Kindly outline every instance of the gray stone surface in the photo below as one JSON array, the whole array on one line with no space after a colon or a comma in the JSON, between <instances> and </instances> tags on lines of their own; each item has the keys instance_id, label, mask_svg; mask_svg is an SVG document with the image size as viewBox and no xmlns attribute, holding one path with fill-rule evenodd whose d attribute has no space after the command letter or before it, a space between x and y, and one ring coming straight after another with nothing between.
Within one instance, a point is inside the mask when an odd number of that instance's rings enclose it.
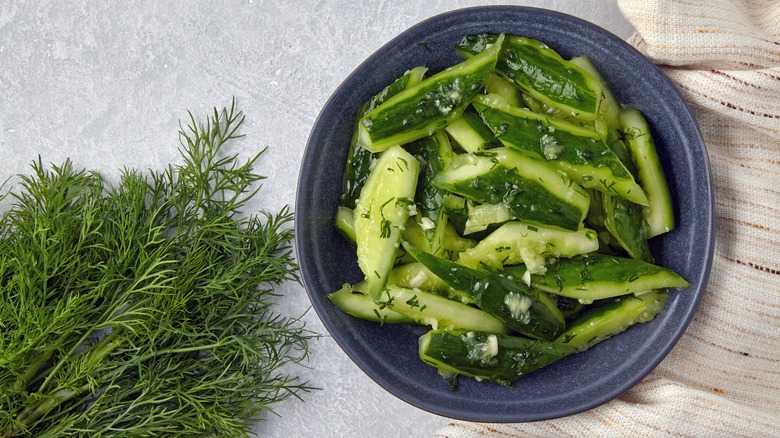
<instances>
[{"instance_id":1,"label":"gray stone surface","mask_svg":"<svg viewBox=\"0 0 780 438\"><path fill-rule=\"evenodd\" d=\"M272 210L294 203L298 167L310 129L327 98L352 69L389 39L417 22L444 11L489 3L478 1L306 1L164 2L153 0L106 2L81 0L49 2L7 0L0 5L0 180L28 171L30 162L40 154L44 162L60 163L69 156L78 167L91 167L114 181L122 167L156 168L178 158L177 131L188 110L203 116L215 106L228 106L233 95L246 116L243 146L248 154L269 146L258 167L268 177L257 201ZM388 394L361 372L327 335L312 344L308 368L292 370L322 389L306 395L304 402L293 400L276 405L277 415L269 415L256 427L260 436L286 438L290 437L395 436L401 437L428 436L448 421L413 407ZM583 17L626 39L632 28L621 16L613 0L551 1L537 0L506 3L545 7ZM282 287L281 311L294 316L310 307L304 289L295 283ZM304 316L310 328L325 332L313 311Z\"/></svg>"}]
</instances>

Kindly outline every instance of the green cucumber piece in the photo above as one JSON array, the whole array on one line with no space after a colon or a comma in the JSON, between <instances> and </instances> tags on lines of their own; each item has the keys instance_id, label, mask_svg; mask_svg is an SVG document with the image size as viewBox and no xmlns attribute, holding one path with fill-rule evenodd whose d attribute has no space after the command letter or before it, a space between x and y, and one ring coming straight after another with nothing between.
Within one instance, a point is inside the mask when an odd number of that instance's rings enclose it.
<instances>
[{"instance_id":1,"label":"green cucumber piece","mask_svg":"<svg viewBox=\"0 0 780 438\"><path fill-rule=\"evenodd\" d=\"M415 197L415 202L417 209L417 213L414 217L418 224L427 243L427 247L435 254L441 254L444 249L444 236L446 231L447 221L446 212L443 205L443 198L447 193L433 184L433 180L437 173L446 167L452 159L453 154L450 142L445 132L439 130L433 135L405 145L404 149L415 157L420 164L420 169Z\"/></svg>"},{"instance_id":2,"label":"green cucumber piece","mask_svg":"<svg viewBox=\"0 0 780 438\"><path fill-rule=\"evenodd\" d=\"M561 258L548 265L545 274L531 274L531 286L555 294L582 300L586 302L657 289L670 288L682 288L690 286L688 282L672 270L639 260L604 254L590 254L569 258ZM506 275L524 275L525 267L504 270Z\"/></svg>"},{"instance_id":3,"label":"green cucumber piece","mask_svg":"<svg viewBox=\"0 0 780 438\"><path fill-rule=\"evenodd\" d=\"M417 159L399 146L395 146L381 154L366 181L354 210L354 225L356 240L357 263L365 276L371 298L377 299L386 282L387 277L394 263L401 236L401 229L405 226L414 203L413 199L418 179L419 165Z\"/></svg>"},{"instance_id":4,"label":"green cucumber piece","mask_svg":"<svg viewBox=\"0 0 780 438\"><path fill-rule=\"evenodd\" d=\"M616 246L619 247L619 244L615 241L613 236L606 230L605 224L605 214L602 201L603 193L591 189L586 189L590 197L590 207L584 222L585 227L593 229L597 232L599 240L599 252L606 253L613 253L612 249Z\"/></svg>"},{"instance_id":5,"label":"green cucumber piece","mask_svg":"<svg viewBox=\"0 0 780 438\"><path fill-rule=\"evenodd\" d=\"M595 127L598 119L591 121L578 118L557 108L550 106L526 93L522 93L522 104L516 107L523 108L539 114L568 122L575 125L587 127L591 129ZM507 103L512 106L511 102L507 100Z\"/></svg>"},{"instance_id":6,"label":"green cucumber piece","mask_svg":"<svg viewBox=\"0 0 780 438\"><path fill-rule=\"evenodd\" d=\"M556 302L558 308L561 312L566 320L569 321L575 318L581 314L588 306L578 300L571 298L558 295L550 295Z\"/></svg>"},{"instance_id":7,"label":"green cucumber piece","mask_svg":"<svg viewBox=\"0 0 780 438\"><path fill-rule=\"evenodd\" d=\"M456 259L459 253L476 245L476 241L465 237L461 237L452 223L446 221L441 237L438 241L440 246L435 251L426 237L420 224L415 217L410 217L402 234L402 239L424 250L449 259ZM400 247L398 251L404 251Z\"/></svg>"},{"instance_id":8,"label":"green cucumber piece","mask_svg":"<svg viewBox=\"0 0 780 438\"><path fill-rule=\"evenodd\" d=\"M412 258L415 261L398 265L393 268L387 282L390 285L394 285L414 289L418 289L448 297L467 304L473 304L473 300L467 295L462 292L452 288L421 263Z\"/></svg>"},{"instance_id":9,"label":"green cucumber piece","mask_svg":"<svg viewBox=\"0 0 780 438\"><path fill-rule=\"evenodd\" d=\"M392 269L387 281L387 285L394 285L414 289L420 289L442 295L449 295L451 290L449 286L424 266L415 260L414 262L399 264Z\"/></svg>"},{"instance_id":10,"label":"green cucumber piece","mask_svg":"<svg viewBox=\"0 0 780 438\"><path fill-rule=\"evenodd\" d=\"M642 113L636 107L626 106L620 114L620 120L623 127L623 132L638 169L638 179L647 195L649 205L642 211L648 224L648 239L674 229L675 225L675 219L671 196L667 183L649 127Z\"/></svg>"},{"instance_id":11,"label":"green cucumber piece","mask_svg":"<svg viewBox=\"0 0 780 438\"><path fill-rule=\"evenodd\" d=\"M353 208L367 177L370 172L371 162L376 158L375 154L357 145L358 129L356 124L347 158L342 195L342 204L347 207ZM427 69L426 67L415 67L407 72L372 98L361 107L358 113L358 119L368 113L388 99L406 89L419 84L422 80Z\"/></svg>"},{"instance_id":12,"label":"green cucumber piece","mask_svg":"<svg viewBox=\"0 0 780 438\"><path fill-rule=\"evenodd\" d=\"M493 219L497 217L486 210L492 206L477 204L461 196L450 193L445 196L445 209L451 224L458 233L463 236L468 236L468 239L472 241L479 240L485 237L497 227L496 223ZM505 214L507 218L511 216L505 206L496 206L498 210L502 210L501 214ZM504 219L502 222L510 219Z\"/></svg>"},{"instance_id":13,"label":"green cucumber piece","mask_svg":"<svg viewBox=\"0 0 780 438\"><path fill-rule=\"evenodd\" d=\"M576 352L575 348L562 344L529 339L514 336L474 331L463 332L459 331L433 330L419 337L419 356L424 362L437 368L443 374L453 374L474 377L480 380L485 379L508 386L522 376Z\"/></svg>"},{"instance_id":14,"label":"green cucumber piece","mask_svg":"<svg viewBox=\"0 0 780 438\"><path fill-rule=\"evenodd\" d=\"M485 84L485 90L489 93L494 93L502 96L512 105L522 107L524 103L523 95L520 89L511 81L497 73L493 73L488 79Z\"/></svg>"},{"instance_id":15,"label":"green cucumber piece","mask_svg":"<svg viewBox=\"0 0 780 438\"><path fill-rule=\"evenodd\" d=\"M571 59L569 62L579 67L593 78L601 84L602 98L598 110L598 115L602 117L610 128L617 130L621 129L621 125L619 120L619 116L621 109L621 105L617 99L601 73L593 63L587 56L580 56Z\"/></svg>"},{"instance_id":16,"label":"green cucumber piece","mask_svg":"<svg viewBox=\"0 0 780 438\"><path fill-rule=\"evenodd\" d=\"M631 153L624 141L621 134L622 130L612 128L602 119L598 119L596 125L596 130L603 139L605 143L612 151L636 180L638 174L636 165L631 157Z\"/></svg>"},{"instance_id":17,"label":"green cucumber piece","mask_svg":"<svg viewBox=\"0 0 780 438\"><path fill-rule=\"evenodd\" d=\"M335 224L336 229L344 236L353 247L357 247L354 224L354 210L340 205L337 209ZM400 249L396 252L395 264L401 262L405 252ZM407 229L402 233L405 239L409 228L409 223L416 223L413 221L407 221Z\"/></svg>"},{"instance_id":18,"label":"green cucumber piece","mask_svg":"<svg viewBox=\"0 0 780 438\"><path fill-rule=\"evenodd\" d=\"M449 222L445 231L444 238L444 245L445 251L449 251L451 256L447 258L453 259L461 252L474 247L476 245L476 241L470 238L462 237L457 231L453 223Z\"/></svg>"},{"instance_id":19,"label":"green cucumber piece","mask_svg":"<svg viewBox=\"0 0 780 438\"><path fill-rule=\"evenodd\" d=\"M328 295L328 299L342 311L354 317L383 324L385 323L396 324L413 324L416 320L385 306L379 305L365 292L366 288L365 282L354 286L346 284L339 290Z\"/></svg>"},{"instance_id":20,"label":"green cucumber piece","mask_svg":"<svg viewBox=\"0 0 780 438\"><path fill-rule=\"evenodd\" d=\"M453 288L466 294L479 308L495 317L516 332L536 339L553 340L564 330L565 321L555 302L547 294L529 286L514 278L495 273L475 270L425 252L404 242L405 249L434 274Z\"/></svg>"},{"instance_id":21,"label":"green cucumber piece","mask_svg":"<svg viewBox=\"0 0 780 438\"><path fill-rule=\"evenodd\" d=\"M652 291L637 295L628 295L615 298L605 304L589 309L574 320L556 342L574 347L581 352L604 340L623 332L633 325L650 321L663 310L666 304L668 294L663 291Z\"/></svg>"},{"instance_id":22,"label":"green cucumber piece","mask_svg":"<svg viewBox=\"0 0 780 438\"><path fill-rule=\"evenodd\" d=\"M441 188L484 204L505 205L512 214L512 219L524 220L536 224L557 227L564 229L577 230L581 225L589 206L589 198L582 188L571 180L566 174L557 170L545 162L504 148L497 148L475 154L465 154L454 157L449 167L436 176L434 183Z\"/></svg>"},{"instance_id":23,"label":"green cucumber piece","mask_svg":"<svg viewBox=\"0 0 780 438\"><path fill-rule=\"evenodd\" d=\"M647 224L643 214L642 206L629 202L624 199L604 194L602 198L604 211L604 226L617 242L627 253L630 257L652 263L654 261L647 238Z\"/></svg>"},{"instance_id":24,"label":"green cucumber piece","mask_svg":"<svg viewBox=\"0 0 780 438\"><path fill-rule=\"evenodd\" d=\"M507 222L516 218L511 209L505 204L471 204L467 211L468 216L464 226L464 235L470 235L484 231L489 232L477 240L485 238L502 224Z\"/></svg>"},{"instance_id":25,"label":"green cucumber piece","mask_svg":"<svg viewBox=\"0 0 780 438\"><path fill-rule=\"evenodd\" d=\"M398 93L361 118L359 124L358 143L369 151L378 152L386 149L390 146L404 144L428 136L459 117L475 96L482 91L485 82L494 69L503 40L500 36L492 47L488 48L478 55L449 68L426 79L416 86Z\"/></svg>"},{"instance_id":26,"label":"green cucumber piece","mask_svg":"<svg viewBox=\"0 0 780 438\"><path fill-rule=\"evenodd\" d=\"M620 160L604 142L596 132L588 128L519 108L509 106L505 99L497 95L483 95L476 98L473 103L485 122L493 131L496 136L506 147L531 154L564 172L584 187L591 188L613 195L622 197L637 204L647 205L648 201L642 189Z\"/></svg>"},{"instance_id":27,"label":"green cucumber piece","mask_svg":"<svg viewBox=\"0 0 780 438\"><path fill-rule=\"evenodd\" d=\"M466 199L464 197L450 193L447 193L444 198L443 204L447 215L450 222L460 235L464 235L465 224L468 219L468 208Z\"/></svg>"},{"instance_id":28,"label":"green cucumber piece","mask_svg":"<svg viewBox=\"0 0 780 438\"><path fill-rule=\"evenodd\" d=\"M559 54L540 41L518 36L506 36L501 51L496 67L497 71L514 81L517 85L534 98L574 116L586 120L594 120L597 116L602 97L602 87L600 82L576 64L563 59ZM467 58L481 52L496 40L497 36L493 34L468 35L456 44L456 52Z\"/></svg>"},{"instance_id":29,"label":"green cucumber piece","mask_svg":"<svg viewBox=\"0 0 780 438\"><path fill-rule=\"evenodd\" d=\"M560 230L513 221L504 224L472 248L461 253L458 262L466 266L476 269L487 269L500 270L506 265L526 264L528 274L544 272L546 259L552 257L570 257L595 251L599 247L596 231L584 228L576 231Z\"/></svg>"},{"instance_id":30,"label":"green cucumber piece","mask_svg":"<svg viewBox=\"0 0 780 438\"><path fill-rule=\"evenodd\" d=\"M478 115L470 111L466 111L458 118L449 123L445 128L450 137L466 152L477 152L475 151L501 146L501 144L495 137L490 129L484 123Z\"/></svg>"},{"instance_id":31,"label":"green cucumber piece","mask_svg":"<svg viewBox=\"0 0 780 438\"><path fill-rule=\"evenodd\" d=\"M354 246L356 245L356 239L354 227L354 209L343 206L338 206L336 215L335 224L336 229Z\"/></svg>"},{"instance_id":32,"label":"green cucumber piece","mask_svg":"<svg viewBox=\"0 0 780 438\"><path fill-rule=\"evenodd\" d=\"M463 303L445 297L421 290L392 285L388 285L381 293L381 297L377 304L385 306L414 320L418 324L430 326L434 329L461 330L475 330L493 333L508 333L507 327L497 319L483 311Z\"/></svg>"}]
</instances>

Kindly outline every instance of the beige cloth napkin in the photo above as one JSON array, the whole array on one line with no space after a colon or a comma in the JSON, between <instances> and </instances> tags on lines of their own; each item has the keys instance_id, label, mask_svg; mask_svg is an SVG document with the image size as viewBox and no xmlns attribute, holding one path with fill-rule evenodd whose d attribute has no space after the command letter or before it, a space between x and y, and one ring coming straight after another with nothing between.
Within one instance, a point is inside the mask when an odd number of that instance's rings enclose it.
<instances>
[{"instance_id":1,"label":"beige cloth napkin","mask_svg":"<svg viewBox=\"0 0 780 438\"><path fill-rule=\"evenodd\" d=\"M435 438L562 436L683 436L706 437L745 436L780 436L780 0L618 0L619 7L638 32L631 42L662 68L682 92L694 111L706 142L714 179L716 214L716 240L714 260L708 287L695 318L673 351L651 374L621 397L590 411L557 420L518 424L486 424L451 422L435 434Z\"/></svg>"}]
</instances>

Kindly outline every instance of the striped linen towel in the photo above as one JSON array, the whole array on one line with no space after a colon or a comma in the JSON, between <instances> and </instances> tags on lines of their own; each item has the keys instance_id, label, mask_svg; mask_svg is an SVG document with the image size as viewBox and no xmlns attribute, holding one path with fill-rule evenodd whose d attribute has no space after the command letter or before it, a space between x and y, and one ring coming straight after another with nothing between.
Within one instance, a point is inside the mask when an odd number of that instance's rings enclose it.
<instances>
[{"instance_id":1,"label":"striped linen towel","mask_svg":"<svg viewBox=\"0 0 780 438\"><path fill-rule=\"evenodd\" d=\"M452 422L435 433L436 438L571 436L690 436L695 437L780 436L780 0L618 0L619 8L638 31L630 41L669 75L693 108L704 137L712 169L715 192L716 220L715 255L708 288L693 322L671 353L650 375L618 399L583 413L556 420L518 424L487 424Z\"/></svg>"}]
</instances>

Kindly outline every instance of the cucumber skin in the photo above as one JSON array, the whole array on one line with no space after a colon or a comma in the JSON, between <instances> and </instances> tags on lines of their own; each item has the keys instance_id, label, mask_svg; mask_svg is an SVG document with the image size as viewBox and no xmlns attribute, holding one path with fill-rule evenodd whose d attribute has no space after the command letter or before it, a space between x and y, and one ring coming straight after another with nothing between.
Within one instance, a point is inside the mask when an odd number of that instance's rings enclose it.
<instances>
[{"instance_id":1,"label":"cucumber skin","mask_svg":"<svg viewBox=\"0 0 780 438\"><path fill-rule=\"evenodd\" d=\"M582 186L625 198L631 202L647 205L648 201L642 189L628 170L614 153L601 139L596 132L523 109L509 107L504 99L493 95L487 95L476 98L474 105L487 125L492 129L495 135L506 147L531 154L565 172Z\"/></svg>"},{"instance_id":2,"label":"cucumber skin","mask_svg":"<svg viewBox=\"0 0 780 438\"><path fill-rule=\"evenodd\" d=\"M569 230L578 230L583 221L588 209L589 199L583 190L562 173L553 168L546 163L503 148L498 148L465 158L471 159L471 163L487 160L495 161L491 169L475 178L448 181L448 177L453 176L458 169L446 170L435 179L435 184L441 188L483 204L506 205L514 218L532 222L544 226L551 226ZM557 193L557 184L564 180L569 182L565 185L567 193ZM539 169L547 180L540 181Z\"/></svg>"},{"instance_id":3,"label":"cucumber skin","mask_svg":"<svg viewBox=\"0 0 780 438\"><path fill-rule=\"evenodd\" d=\"M621 105L617 99L601 73L598 69L587 56L580 56L575 58L570 59L569 62L576 65L589 74L597 81L601 84L602 90L602 97L598 113L604 119L608 126L614 130L622 128L619 121L619 116Z\"/></svg>"},{"instance_id":4,"label":"cucumber skin","mask_svg":"<svg viewBox=\"0 0 780 438\"><path fill-rule=\"evenodd\" d=\"M557 230L544 227L536 227L520 222L511 221L505 223L482 240L478 242L476 246L463 252L459 258L459 263L478 270L483 264L492 269L500 270L506 265L514 265L522 263L531 268L531 272L543 272L545 259L553 257L571 257L575 255L588 253L598 250L598 243L596 231L584 228L577 231L569 231Z\"/></svg>"},{"instance_id":5,"label":"cucumber skin","mask_svg":"<svg viewBox=\"0 0 780 438\"><path fill-rule=\"evenodd\" d=\"M668 293L661 291L651 291L638 296L628 295L615 298L604 304L587 310L572 321L566 331L558 338L556 342L574 347L580 351L584 351L593 346L613 336L623 332L633 325L647 322L655 318L665 308Z\"/></svg>"},{"instance_id":6,"label":"cucumber skin","mask_svg":"<svg viewBox=\"0 0 780 438\"><path fill-rule=\"evenodd\" d=\"M494 72L503 37L492 46L480 54L447 69L426 79L416 86L405 90L389 99L361 118L358 124L358 143L363 147L373 152L380 152L393 145L404 144L430 135L461 115L465 109L482 90L487 77Z\"/></svg>"},{"instance_id":7,"label":"cucumber skin","mask_svg":"<svg viewBox=\"0 0 780 438\"><path fill-rule=\"evenodd\" d=\"M404 247L409 253L452 288L462 292L475 303L477 307L492 315L511 329L526 336L542 340L553 340L563 332L565 324L564 318L556 304L546 293L527 286L519 280L502 275L475 270L425 252L404 242ZM514 294L518 297L525 297L531 301L522 318L514 314L505 301Z\"/></svg>"},{"instance_id":8,"label":"cucumber skin","mask_svg":"<svg viewBox=\"0 0 780 438\"><path fill-rule=\"evenodd\" d=\"M545 274L531 274L531 285L550 293L585 300L595 300L671 287L682 288L689 286L687 281L671 270L639 260L603 254L590 254L558 260L548 265ZM524 267L509 269L512 275L523 275Z\"/></svg>"},{"instance_id":9,"label":"cucumber skin","mask_svg":"<svg viewBox=\"0 0 780 438\"><path fill-rule=\"evenodd\" d=\"M569 230L575 230L579 228L583 216L582 211L551 197L548 191L540 184L534 180L524 178L513 171L501 166L497 166L488 173L481 176L477 179L448 184L439 183L439 187L464 196L481 203L488 204L502 204L507 206L513 218L532 222L541 225L548 225L560 227ZM499 187L504 188L505 185L517 185L519 195L507 201L507 194L495 189Z\"/></svg>"},{"instance_id":10,"label":"cucumber skin","mask_svg":"<svg viewBox=\"0 0 780 438\"><path fill-rule=\"evenodd\" d=\"M433 330L421 336L419 343L419 356L425 362L443 371L483 379L487 379L503 385L510 385L520 377L576 352L575 348L566 345L514 336L477 332L466 332ZM475 357L472 346L477 343L489 343L489 336L494 336L498 348L495 355L485 360Z\"/></svg>"},{"instance_id":11,"label":"cucumber skin","mask_svg":"<svg viewBox=\"0 0 780 438\"><path fill-rule=\"evenodd\" d=\"M351 142L346 163L341 202L345 206L354 209L356 201L369 173L372 160L376 158L375 154L357 145L358 129L356 125ZM428 69L424 67L415 67L386 87L362 106L358 113L358 118L363 116L388 99L409 87L419 83Z\"/></svg>"},{"instance_id":12,"label":"cucumber skin","mask_svg":"<svg viewBox=\"0 0 780 438\"><path fill-rule=\"evenodd\" d=\"M507 35L496 65L496 70L514 82L533 97L575 116L587 120L593 120L597 116L602 97L602 84L587 72L574 63L563 59L560 55L543 43L533 39ZM456 52L463 57L473 56L483 51L486 46L494 42L498 36L494 34L476 34L466 36L456 44Z\"/></svg>"},{"instance_id":13,"label":"cucumber skin","mask_svg":"<svg viewBox=\"0 0 780 438\"><path fill-rule=\"evenodd\" d=\"M654 262L647 238L647 224L643 214L642 206L632 203L621 198L604 194L602 198L605 217L604 222L605 227L630 257L652 263Z\"/></svg>"}]
</instances>

